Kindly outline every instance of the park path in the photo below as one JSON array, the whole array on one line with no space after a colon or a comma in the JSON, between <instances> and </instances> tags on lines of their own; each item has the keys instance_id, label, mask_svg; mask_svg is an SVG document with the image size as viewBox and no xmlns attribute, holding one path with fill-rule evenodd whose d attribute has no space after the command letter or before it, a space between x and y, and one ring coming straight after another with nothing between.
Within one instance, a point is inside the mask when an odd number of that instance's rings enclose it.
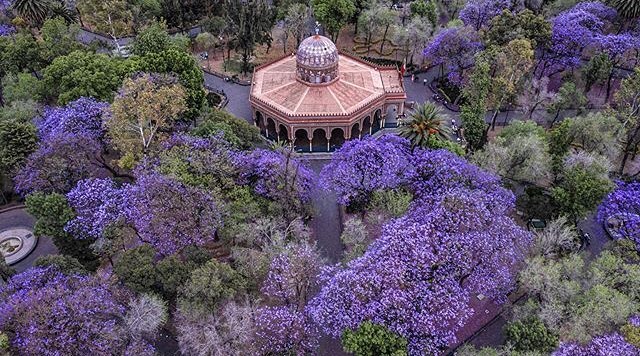
<instances>
[{"instance_id":1,"label":"park path","mask_svg":"<svg viewBox=\"0 0 640 356\"><path fill-rule=\"evenodd\" d=\"M3 212L0 212L0 231L7 230L11 228L25 227L31 230L33 229L35 222L35 218L29 214L27 212L24 208L18 208L16 209L8 209ZM42 256L58 254L58 251L50 238L46 237L40 237L34 250L24 259L10 267L14 268L17 272L21 272L32 266L34 261L39 257Z\"/></svg>"}]
</instances>

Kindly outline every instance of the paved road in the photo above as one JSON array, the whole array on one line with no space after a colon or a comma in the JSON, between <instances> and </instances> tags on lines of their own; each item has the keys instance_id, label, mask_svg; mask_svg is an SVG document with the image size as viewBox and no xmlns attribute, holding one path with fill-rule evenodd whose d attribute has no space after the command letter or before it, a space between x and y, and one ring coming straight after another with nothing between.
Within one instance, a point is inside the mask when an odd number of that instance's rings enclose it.
<instances>
[{"instance_id":1,"label":"paved road","mask_svg":"<svg viewBox=\"0 0 640 356\"><path fill-rule=\"evenodd\" d=\"M46 255L58 254L58 250L50 239L46 237L40 237L35 249L23 260L12 266L17 272L21 272L29 268L38 257ZM0 214L0 231L15 227L24 227L33 228L36 219L30 215L23 209L18 209Z\"/></svg>"},{"instance_id":2,"label":"paved road","mask_svg":"<svg viewBox=\"0 0 640 356\"><path fill-rule=\"evenodd\" d=\"M249 102L249 98L250 86L244 86L230 82L225 82L223 79L211 74L204 72L205 86L210 89L224 90L225 93L229 101L225 109L236 116L244 119L253 124L252 114Z\"/></svg>"}]
</instances>

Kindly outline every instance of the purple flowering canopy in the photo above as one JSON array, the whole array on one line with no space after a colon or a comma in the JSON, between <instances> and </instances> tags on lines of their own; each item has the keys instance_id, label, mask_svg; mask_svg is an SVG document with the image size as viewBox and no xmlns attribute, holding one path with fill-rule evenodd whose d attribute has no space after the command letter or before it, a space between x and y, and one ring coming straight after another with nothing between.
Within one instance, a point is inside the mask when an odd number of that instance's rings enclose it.
<instances>
[{"instance_id":1,"label":"purple flowering canopy","mask_svg":"<svg viewBox=\"0 0 640 356\"><path fill-rule=\"evenodd\" d=\"M607 54L612 62L616 63L621 60L623 55L634 49L640 47L639 37L632 33L617 33L614 24L617 18L616 10L600 2L581 2L572 8L561 13L553 19L552 28L552 43L550 51L545 56L546 65L552 68L575 67L581 63L581 56L584 49L588 47L592 47Z\"/></svg>"},{"instance_id":2,"label":"purple flowering canopy","mask_svg":"<svg viewBox=\"0 0 640 356\"><path fill-rule=\"evenodd\" d=\"M501 14L503 10L510 10L516 12L518 12L524 9L524 7L521 1L513 0L468 0L463 8L460 12L459 17L465 25L473 27L477 31L484 27L488 26L493 18Z\"/></svg>"},{"instance_id":3,"label":"purple flowering canopy","mask_svg":"<svg viewBox=\"0 0 640 356\"><path fill-rule=\"evenodd\" d=\"M449 73L449 80L455 84L460 84L465 70L472 67L475 63L475 55L483 49L483 46L479 34L470 26L460 27L443 29L437 34L429 45L424 49L423 54L425 58L435 65L444 65L447 69Z\"/></svg>"},{"instance_id":4,"label":"purple flowering canopy","mask_svg":"<svg viewBox=\"0 0 640 356\"><path fill-rule=\"evenodd\" d=\"M99 142L87 135L64 132L49 136L46 140L41 142L37 150L28 157L25 164L14 177L15 189L18 193L25 195L37 191L48 193L53 192L65 193L72 189L80 180L101 175L103 171L96 160L100 155L102 148Z\"/></svg>"},{"instance_id":5,"label":"purple flowering canopy","mask_svg":"<svg viewBox=\"0 0 640 356\"><path fill-rule=\"evenodd\" d=\"M352 140L345 143L340 150L335 152L330 163L325 166L320 174L321 178L320 184L325 189L336 193L340 204L345 205L356 204L366 202L374 191L385 189L393 189L404 183L410 174L409 156L410 146L407 140L395 135L386 135L378 139L368 136L360 140Z\"/></svg>"},{"instance_id":6,"label":"purple flowering canopy","mask_svg":"<svg viewBox=\"0 0 640 356\"><path fill-rule=\"evenodd\" d=\"M239 184L247 184L253 187L256 193L266 198L285 204L291 204L293 199L293 207L300 207L309 202L311 189L314 181L314 173L304 164L294 157L291 152L283 150L272 150L256 149L242 156L239 160L239 167L240 175Z\"/></svg>"},{"instance_id":7,"label":"purple flowering canopy","mask_svg":"<svg viewBox=\"0 0 640 356\"><path fill-rule=\"evenodd\" d=\"M51 266L47 268L32 268L12 278L7 285L0 288L0 328L9 334L11 346L24 355L91 355L122 354L127 345L128 338L120 324L126 310L128 296L103 277L97 276L93 277L76 275L68 276L61 273Z\"/></svg>"},{"instance_id":8,"label":"purple flowering canopy","mask_svg":"<svg viewBox=\"0 0 640 356\"><path fill-rule=\"evenodd\" d=\"M317 350L319 335L317 327L311 320L307 306L308 301L317 286L317 276L320 272L321 262L317 253L311 244L302 243L298 245L288 245L286 251L275 257L270 266L268 274L261 289L262 294L269 300L269 305L258 308L256 320L256 335L260 351L265 354L282 354L291 352L297 354L310 354Z\"/></svg>"},{"instance_id":9,"label":"purple flowering canopy","mask_svg":"<svg viewBox=\"0 0 640 356\"><path fill-rule=\"evenodd\" d=\"M595 337L594 337L589 344L583 346L575 343L562 343L559 348L551 355L554 356L630 356L635 356L640 354L640 349L629 343L618 333L613 333L611 334Z\"/></svg>"},{"instance_id":10,"label":"purple flowering canopy","mask_svg":"<svg viewBox=\"0 0 640 356\"><path fill-rule=\"evenodd\" d=\"M222 225L222 218L216 202L213 197L201 189L189 187L170 178L156 173L152 173L138 177L135 185L126 186L124 193L127 202L124 207L127 221L133 226L142 241L151 244L161 255L169 255L179 252L186 247L192 245L201 246L215 239L217 229Z\"/></svg>"},{"instance_id":11,"label":"purple flowering canopy","mask_svg":"<svg viewBox=\"0 0 640 356\"><path fill-rule=\"evenodd\" d=\"M483 171L447 150L406 150L407 143L395 138L389 148L373 139L351 142L336 153L326 173L331 179L324 183L337 193L343 204L353 199L352 192L362 188L361 182L374 182L363 192L405 186L414 192L414 200L408 214L385 225L380 236L361 257L349 263L346 268L324 273L322 292L311 302L310 313L325 333L338 337L346 329L355 329L366 319L383 326L409 340L409 354L437 354L455 340L455 334L474 312L469 306L471 296L481 293L501 303L514 285L513 265L521 261L531 240L531 235L520 227L509 217L515 206L515 198L511 192L501 187L499 178ZM358 179L361 170L365 179Z\"/></svg>"},{"instance_id":12,"label":"purple flowering canopy","mask_svg":"<svg viewBox=\"0 0 640 356\"><path fill-rule=\"evenodd\" d=\"M7 24L0 24L0 37L9 36L15 33L16 31L15 27L11 25ZM2 1L0 1L0 11L2 11Z\"/></svg>"},{"instance_id":13,"label":"purple flowering canopy","mask_svg":"<svg viewBox=\"0 0 640 356\"><path fill-rule=\"evenodd\" d=\"M80 181L74 189L69 192L66 196L70 205L76 211L76 217L67 223L64 230L79 238L83 238L87 237L95 239L102 237L104 231L109 225L114 223L124 217L122 208L126 205L125 190L117 187L114 181L108 178L102 179L89 179Z\"/></svg>"},{"instance_id":14,"label":"purple flowering canopy","mask_svg":"<svg viewBox=\"0 0 640 356\"><path fill-rule=\"evenodd\" d=\"M325 284L318 296L311 303L311 314L325 332L338 338L345 329L355 329L366 319L383 326L409 340L409 354L438 354L455 340L455 335L474 312L469 306L471 296L480 292L501 302L513 286L513 277L510 268L523 258L531 236L501 211L493 210L497 203L506 204L505 209L512 209L514 205L513 195L509 202L479 190L458 189L447 191L429 205L417 206L406 216L391 222L384 227L380 238L373 242L363 256L349 263L346 269L325 277Z\"/></svg>"},{"instance_id":15,"label":"purple flowering canopy","mask_svg":"<svg viewBox=\"0 0 640 356\"><path fill-rule=\"evenodd\" d=\"M640 183L628 183L618 182L617 188L606 197L598 208L597 218L601 223L606 224L611 231L620 238L628 238L635 242L638 248L640 248Z\"/></svg>"},{"instance_id":16,"label":"purple flowering canopy","mask_svg":"<svg viewBox=\"0 0 640 356\"><path fill-rule=\"evenodd\" d=\"M105 131L103 127L103 116L108 105L108 103L98 101L92 98L82 97L62 107L58 107L48 108L40 119L35 121L41 141L45 141L53 136L64 133L83 135L90 137L100 142L103 139Z\"/></svg>"}]
</instances>

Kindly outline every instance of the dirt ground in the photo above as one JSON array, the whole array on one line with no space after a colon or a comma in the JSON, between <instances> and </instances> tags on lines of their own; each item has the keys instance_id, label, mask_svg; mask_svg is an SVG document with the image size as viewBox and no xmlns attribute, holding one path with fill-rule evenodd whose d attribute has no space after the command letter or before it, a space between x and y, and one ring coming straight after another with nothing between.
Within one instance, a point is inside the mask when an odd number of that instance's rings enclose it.
<instances>
[{"instance_id":1,"label":"dirt ground","mask_svg":"<svg viewBox=\"0 0 640 356\"><path fill-rule=\"evenodd\" d=\"M250 60L255 65L262 64L276 59L286 54L293 53L296 51L296 40L293 36L289 36L285 48L282 34L283 30L276 25L272 31L272 36L273 40L270 47L266 45L257 46L254 53L255 57ZM214 71L225 74L230 76L237 75L242 79L249 80L252 74L251 72L246 76L239 75L239 73L229 70L225 71L223 60L223 54L226 59L226 51L223 52L222 47L210 52L208 60L199 59L201 67L210 71ZM352 52L355 44L354 40L354 26L348 26L341 31L335 46L340 50L348 52ZM402 51L395 51L393 55L382 56L378 55L372 50L368 56L397 60L402 59ZM241 54L231 50L231 59L241 61ZM388 41L385 45L385 53L391 44ZM372 45L372 48L379 47L379 43L376 45Z\"/></svg>"}]
</instances>

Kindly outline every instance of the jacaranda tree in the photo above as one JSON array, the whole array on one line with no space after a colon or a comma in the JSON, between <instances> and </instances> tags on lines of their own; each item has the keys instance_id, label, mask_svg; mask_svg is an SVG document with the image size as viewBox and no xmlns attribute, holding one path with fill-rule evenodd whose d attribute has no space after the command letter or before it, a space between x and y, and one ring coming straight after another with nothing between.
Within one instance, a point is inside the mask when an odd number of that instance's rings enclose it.
<instances>
[{"instance_id":1,"label":"jacaranda tree","mask_svg":"<svg viewBox=\"0 0 640 356\"><path fill-rule=\"evenodd\" d=\"M130 298L127 292L114 285L105 277L98 276L64 275L52 266L47 268L33 268L13 277L0 293L2 302L0 302L0 328L10 336L10 347L17 354L64 355L95 354L124 354L129 347L134 347L149 350L141 355L152 355L153 347L137 345L141 342L132 340L123 319L128 309L127 304Z\"/></svg>"},{"instance_id":2,"label":"jacaranda tree","mask_svg":"<svg viewBox=\"0 0 640 356\"><path fill-rule=\"evenodd\" d=\"M410 149L408 140L393 135L387 135L377 139L367 137L361 140L353 140L345 143L341 149L334 154L330 163L324 167L320 175L322 179L320 183L323 187L336 193L340 204L349 206L353 208L364 207L374 191L395 188L405 181L408 174L409 153Z\"/></svg>"},{"instance_id":3,"label":"jacaranda tree","mask_svg":"<svg viewBox=\"0 0 640 356\"><path fill-rule=\"evenodd\" d=\"M627 184L619 182L616 189L607 196L598 208L598 220L604 224L610 224L610 228L621 237L631 239L640 247L640 183L631 183Z\"/></svg>"},{"instance_id":4,"label":"jacaranda tree","mask_svg":"<svg viewBox=\"0 0 640 356\"><path fill-rule=\"evenodd\" d=\"M435 194L429 205L417 204L407 216L393 221L384 227L380 238L374 242L363 256L349 263L347 268L324 277L325 285L312 303L312 315L326 333L338 338L345 329L355 329L366 320L382 325L408 340L410 354L439 354L455 339L455 334L474 313L468 302L478 292L502 302L513 286L512 266L522 259L531 236L506 215L514 206L513 195L506 199L501 195L463 189L454 189L440 194Z\"/></svg>"}]
</instances>

